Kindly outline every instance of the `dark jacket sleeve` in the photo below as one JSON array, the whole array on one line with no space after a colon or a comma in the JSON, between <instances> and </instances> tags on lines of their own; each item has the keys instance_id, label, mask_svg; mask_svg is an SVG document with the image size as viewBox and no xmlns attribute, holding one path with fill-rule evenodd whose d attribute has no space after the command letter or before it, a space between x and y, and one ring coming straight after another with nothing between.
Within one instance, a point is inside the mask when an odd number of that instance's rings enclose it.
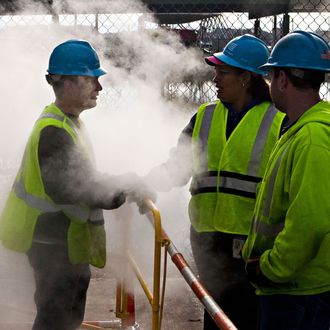
<instances>
[{"instance_id":1,"label":"dark jacket sleeve","mask_svg":"<svg viewBox=\"0 0 330 330\"><path fill-rule=\"evenodd\" d=\"M41 170L41 174L46 193L58 204L68 204L83 203L92 208L112 209L118 207L125 201L125 197L118 185L116 179L106 175L103 175L96 171L86 152L78 148L71 136L65 130L52 126L48 126L42 130L39 143L38 156Z\"/></svg>"},{"instance_id":2,"label":"dark jacket sleeve","mask_svg":"<svg viewBox=\"0 0 330 330\"><path fill-rule=\"evenodd\" d=\"M171 149L169 157L167 161L151 170L146 177L147 182L151 184L157 191L167 191L174 187L186 185L193 174L193 166L192 162L193 158L192 149L192 135L196 119L196 113L191 119L187 126L183 130L180 135L176 147Z\"/></svg>"}]
</instances>

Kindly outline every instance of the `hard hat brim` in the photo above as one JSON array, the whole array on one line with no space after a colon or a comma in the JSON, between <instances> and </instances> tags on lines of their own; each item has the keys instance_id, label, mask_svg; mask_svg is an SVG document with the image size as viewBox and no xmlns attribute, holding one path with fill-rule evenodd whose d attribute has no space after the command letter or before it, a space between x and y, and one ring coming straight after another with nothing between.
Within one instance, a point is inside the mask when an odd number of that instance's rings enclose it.
<instances>
[{"instance_id":1,"label":"hard hat brim","mask_svg":"<svg viewBox=\"0 0 330 330\"><path fill-rule=\"evenodd\" d=\"M99 77L103 75L107 74L107 72L106 70L102 68L97 68L99 69L91 70L87 70L84 72L83 72L79 70L75 70L67 71L60 69L47 70L48 73L53 74L61 75L66 76L64 75L77 76L82 76Z\"/></svg>"},{"instance_id":2,"label":"hard hat brim","mask_svg":"<svg viewBox=\"0 0 330 330\"><path fill-rule=\"evenodd\" d=\"M269 71L273 68L295 68L299 69L312 70L321 71L329 73L330 72L330 68L326 68L310 65L299 65L292 63L282 64L284 63L267 63L263 65L260 68L264 70Z\"/></svg>"},{"instance_id":3,"label":"hard hat brim","mask_svg":"<svg viewBox=\"0 0 330 330\"><path fill-rule=\"evenodd\" d=\"M217 59L227 65L245 70L264 76L268 73L263 69L258 68L258 69L255 68L248 65L244 65L241 63L221 52L222 53L219 53L215 54Z\"/></svg>"},{"instance_id":4,"label":"hard hat brim","mask_svg":"<svg viewBox=\"0 0 330 330\"><path fill-rule=\"evenodd\" d=\"M249 66L240 64L240 63L227 56L222 52L218 53L216 53L213 55L205 58L205 62L209 65L213 66L220 65L226 65L234 67L243 69L263 76L267 74L267 73L263 68L261 69L255 69Z\"/></svg>"},{"instance_id":5,"label":"hard hat brim","mask_svg":"<svg viewBox=\"0 0 330 330\"><path fill-rule=\"evenodd\" d=\"M103 75L107 74L107 72L104 68L100 67L99 69L93 70L93 76L98 77L102 76Z\"/></svg>"},{"instance_id":6,"label":"hard hat brim","mask_svg":"<svg viewBox=\"0 0 330 330\"><path fill-rule=\"evenodd\" d=\"M205 62L209 65L212 66L221 65L225 65L225 63L216 58L213 54L212 56L211 56L204 58Z\"/></svg>"}]
</instances>

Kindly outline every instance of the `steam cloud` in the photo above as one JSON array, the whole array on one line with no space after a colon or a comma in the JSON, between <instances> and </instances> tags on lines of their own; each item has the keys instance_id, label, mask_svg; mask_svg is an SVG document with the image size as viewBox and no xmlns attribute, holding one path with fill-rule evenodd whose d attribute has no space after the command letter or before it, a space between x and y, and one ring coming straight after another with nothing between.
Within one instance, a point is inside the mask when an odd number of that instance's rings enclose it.
<instances>
[{"instance_id":1,"label":"steam cloud","mask_svg":"<svg viewBox=\"0 0 330 330\"><path fill-rule=\"evenodd\" d=\"M144 176L155 166L166 160L170 149L175 146L179 135L191 116L193 110L181 102L170 102L163 97L163 86L168 80L179 81L188 74L196 75L205 69L201 54L195 50L185 48L176 35L168 31L157 29L137 29L131 32L121 32L109 34L98 34L92 27L51 24L49 16L44 16L50 23L33 26L9 24L0 28L0 61L2 69L0 80L2 115L0 123L1 140L0 145L0 210L3 205L21 160L26 141L35 121L44 107L54 100L52 90L44 79L51 51L58 44L71 38L86 39L96 48L100 56L102 66L106 68L108 74L100 79L104 90L99 98L97 107L83 113L82 118L89 132L94 147L98 170L112 175L134 172ZM33 307L32 280L27 263L23 256L0 249L0 262L7 265L2 268L0 281L4 279L13 304L19 309L29 300ZM173 241L187 231L188 223L186 207L187 201L187 188L176 188L169 194L159 194L157 204L161 212L164 226ZM86 12L94 10L96 4L99 13L111 14L125 11L139 15L147 10L137 1L105 1L89 2L76 0L71 2L54 1L53 11L60 13L64 5L78 12ZM136 211L131 212L131 204L114 212L106 212L106 219L110 249L118 245L113 235L114 229L124 226L123 232L127 234L127 225L125 217L140 223L134 234L139 236L140 241L146 231L147 221L143 220L144 225ZM39 5L35 7L35 2L21 1L22 15L34 13L42 14L45 10ZM8 308L0 309L0 320L11 319ZM150 13L143 24L152 26L152 17ZM141 253L148 253L153 245L148 245ZM26 313L28 320L33 314L29 309ZM181 244L187 245L187 240L180 239ZM16 294L20 287L24 295ZM178 164L178 168L182 168L186 164ZM0 305L8 304L4 301L0 301Z\"/></svg>"}]
</instances>

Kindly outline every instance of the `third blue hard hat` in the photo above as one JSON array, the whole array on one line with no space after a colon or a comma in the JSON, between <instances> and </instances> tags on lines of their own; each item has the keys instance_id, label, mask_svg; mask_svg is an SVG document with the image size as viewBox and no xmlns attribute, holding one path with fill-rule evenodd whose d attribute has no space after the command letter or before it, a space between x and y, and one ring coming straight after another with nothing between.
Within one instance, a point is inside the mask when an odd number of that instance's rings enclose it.
<instances>
[{"instance_id":1,"label":"third blue hard hat","mask_svg":"<svg viewBox=\"0 0 330 330\"><path fill-rule=\"evenodd\" d=\"M95 50L87 41L83 40L72 39L58 45L53 51L50 57L49 62L49 66L47 71L51 74L66 75L89 76L93 76L98 77L102 75L106 74L106 72L100 65L99 58Z\"/></svg>"},{"instance_id":2,"label":"third blue hard hat","mask_svg":"<svg viewBox=\"0 0 330 330\"><path fill-rule=\"evenodd\" d=\"M260 66L267 62L269 54L268 48L266 44L260 39L254 36L249 34L244 35L240 36L233 39L225 46L222 52L216 53L209 57L205 58L206 63L213 66L216 65L224 64L239 68L253 72L261 75L265 75L267 73L264 69L260 69Z\"/></svg>"},{"instance_id":3,"label":"third blue hard hat","mask_svg":"<svg viewBox=\"0 0 330 330\"><path fill-rule=\"evenodd\" d=\"M327 72L330 72L330 48L327 42L320 36L311 32L299 31L295 31L288 34L278 41L275 45L267 62L261 68L281 67L307 69L316 70Z\"/></svg>"}]
</instances>

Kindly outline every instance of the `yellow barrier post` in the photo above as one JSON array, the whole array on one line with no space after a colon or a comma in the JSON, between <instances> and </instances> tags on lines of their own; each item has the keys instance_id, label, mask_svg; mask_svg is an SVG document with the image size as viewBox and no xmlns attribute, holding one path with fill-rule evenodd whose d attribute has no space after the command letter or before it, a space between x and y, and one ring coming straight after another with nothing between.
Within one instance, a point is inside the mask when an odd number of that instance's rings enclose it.
<instances>
[{"instance_id":1,"label":"yellow barrier post","mask_svg":"<svg viewBox=\"0 0 330 330\"><path fill-rule=\"evenodd\" d=\"M152 213L153 217L153 223L155 232L154 253L153 285L153 291L152 294L146 283L143 279L143 277L138 267L131 254L128 254L129 259L132 267L146 296L150 303L152 308L152 330L160 330L161 325L160 308L160 285L161 263L161 249L165 244L167 240L163 239L161 221L160 213L151 200L147 199L146 198L145 203L148 208Z\"/></svg>"},{"instance_id":2,"label":"yellow barrier post","mask_svg":"<svg viewBox=\"0 0 330 330\"><path fill-rule=\"evenodd\" d=\"M160 213L151 200L147 199L145 203L148 208L152 213L153 226L155 231L154 254L153 281L153 288L152 293L142 275L133 257L128 250L127 251L128 260L152 308L152 330L160 330L161 326L160 282L161 272L161 249L167 244L167 240L162 229ZM111 327L111 323L116 329L136 325L135 320L134 295L132 289L127 287L130 282L127 277L128 271L124 271L125 275L123 279L117 280L116 295L116 317L121 320L119 327L117 321L86 321L81 325L86 329L103 329ZM128 248L125 245L124 250Z\"/></svg>"}]
</instances>

